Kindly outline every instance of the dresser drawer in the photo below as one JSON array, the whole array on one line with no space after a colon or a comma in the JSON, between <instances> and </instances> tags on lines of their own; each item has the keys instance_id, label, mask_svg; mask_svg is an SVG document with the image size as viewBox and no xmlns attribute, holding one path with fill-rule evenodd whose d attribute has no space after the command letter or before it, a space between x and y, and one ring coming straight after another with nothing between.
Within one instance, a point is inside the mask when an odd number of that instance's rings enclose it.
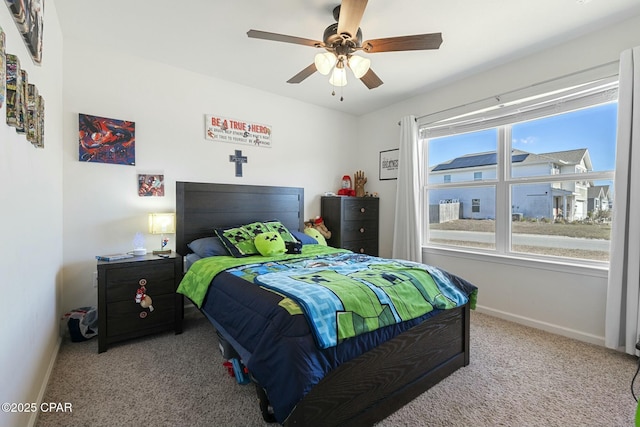
<instances>
[{"instance_id":1,"label":"dresser drawer","mask_svg":"<svg viewBox=\"0 0 640 427\"><path fill-rule=\"evenodd\" d=\"M152 328L165 324L173 324L175 317L175 298L173 294L161 295L155 296L151 293L153 311L143 308L140 304L135 302L133 294L128 301L116 302L109 304L107 314L107 337L111 337L138 331L142 334L145 329Z\"/></svg>"},{"instance_id":2,"label":"dresser drawer","mask_svg":"<svg viewBox=\"0 0 640 427\"><path fill-rule=\"evenodd\" d=\"M134 300L137 289L141 286L141 280L147 281L144 285L148 294L152 297L164 294L173 294L175 289L174 276L174 266L171 264L163 264L151 269L146 269L136 266L114 269L109 270L106 277L107 295L107 302Z\"/></svg>"},{"instance_id":3,"label":"dresser drawer","mask_svg":"<svg viewBox=\"0 0 640 427\"><path fill-rule=\"evenodd\" d=\"M356 199L352 200L346 200L343 209L343 221L360 220L375 220L377 223L379 206L377 200Z\"/></svg>"},{"instance_id":4,"label":"dresser drawer","mask_svg":"<svg viewBox=\"0 0 640 427\"><path fill-rule=\"evenodd\" d=\"M377 239L378 235L378 221L363 221L344 221L343 225L342 236L343 241L366 239Z\"/></svg>"},{"instance_id":5,"label":"dresser drawer","mask_svg":"<svg viewBox=\"0 0 640 427\"><path fill-rule=\"evenodd\" d=\"M367 255L378 256L378 240L377 239L373 240L365 240L343 241L343 248L350 250L356 253L369 254Z\"/></svg>"}]
</instances>

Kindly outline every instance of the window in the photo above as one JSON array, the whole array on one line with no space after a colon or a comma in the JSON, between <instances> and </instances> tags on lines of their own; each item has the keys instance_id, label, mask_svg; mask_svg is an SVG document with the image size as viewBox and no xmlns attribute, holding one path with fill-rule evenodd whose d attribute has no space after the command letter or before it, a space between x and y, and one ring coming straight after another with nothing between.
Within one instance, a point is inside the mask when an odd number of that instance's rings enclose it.
<instances>
[{"instance_id":1,"label":"window","mask_svg":"<svg viewBox=\"0 0 640 427\"><path fill-rule=\"evenodd\" d=\"M505 254L608 261L611 226L611 200L614 190L615 149L617 116L617 79L609 79L577 87L476 114L471 114L421 127L420 134L428 159L425 188L427 205L423 211L427 228L423 241L429 244L479 248Z\"/></svg>"}]
</instances>

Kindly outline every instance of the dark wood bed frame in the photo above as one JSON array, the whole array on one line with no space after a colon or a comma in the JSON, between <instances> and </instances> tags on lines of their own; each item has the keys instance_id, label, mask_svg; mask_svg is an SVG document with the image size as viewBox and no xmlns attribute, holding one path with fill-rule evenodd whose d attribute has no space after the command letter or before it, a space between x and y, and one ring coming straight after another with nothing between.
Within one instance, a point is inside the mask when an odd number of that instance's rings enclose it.
<instances>
[{"instance_id":1,"label":"dark wood bed frame","mask_svg":"<svg viewBox=\"0 0 640 427\"><path fill-rule=\"evenodd\" d=\"M461 367L469 365L469 339L470 323L469 304L458 308L444 311L368 352L343 364L328 375L305 396L286 420L285 426L369 426L385 418ZM304 189L300 188L244 185L176 182L176 210L177 218L176 251L183 256L190 252L186 244L198 238L214 235L214 227L222 227L277 218L289 229L302 231L304 219Z\"/></svg>"}]
</instances>

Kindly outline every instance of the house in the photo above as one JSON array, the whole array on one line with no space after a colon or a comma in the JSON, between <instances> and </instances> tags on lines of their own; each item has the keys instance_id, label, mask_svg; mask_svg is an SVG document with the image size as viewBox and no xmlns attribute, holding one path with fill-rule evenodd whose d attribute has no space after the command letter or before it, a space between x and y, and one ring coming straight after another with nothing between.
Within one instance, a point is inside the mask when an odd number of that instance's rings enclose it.
<instances>
[{"instance_id":1,"label":"house","mask_svg":"<svg viewBox=\"0 0 640 427\"><path fill-rule=\"evenodd\" d=\"M174 211L175 180L232 183L304 186L307 217L319 214L321 193L339 190L342 176L363 169L368 179L367 190L380 194L380 255L391 255L396 189L395 180L377 180L379 152L398 147L398 119L408 115L420 116L450 109L587 70L614 69L621 51L640 44L640 11L612 16L588 28L565 33L505 56L491 57L491 63L452 74L446 81L363 115L350 114L180 68L180 56L215 57L215 44L226 40L213 40L211 52L188 52L188 46L173 46L171 33L187 31L183 14L163 24L166 62L143 59L127 46L113 45L107 33L101 43L65 36L58 20L59 0L47 0L44 21L45 35L42 66L34 65L6 5L0 8L0 24L6 35L6 50L19 56L30 80L37 85L46 102L44 149L36 149L11 127L0 124L0 202L2 209L0 328L0 397L3 402L37 402L44 390L60 344L59 321L62 314L73 308L96 304L95 255L132 250L136 232L147 230L147 213ZM607 269L602 267L562 266L525 260L514 263L485 256L424 248L424 260L475 282L481 290L477 308L487 313L597 344L603 344ZM136 125L136 165L129 166L78 162L78 113L135 121ZM204 115L219 114L273 126L272 148L214 144L204 138ZM137 192L137 173L164 174L165 197L140 197ZM19 426L32 424L34 413L0 413L0 426ZM213 25L239 25L245 30L244 16L211 17ZM228 159L237 149L247 158L241 178L234 176L235 164ZM122 20L111 22L113 32L135 29L124 10ZM474 45L473 34L462 35L469 40L469 55L485 58L486 52ZM147 249L156 246L155 236L145 235ZM237 67L265 67L248 59ZM284 70L282 84L294 70ZM384 94L391 82L377 89ZM433 69L440 66L433 55Z\"/></svg>"},{"instance_id":2,"label":"house","mask_svg":"<svg viewBox=\"0 0 640 427\"><path fill-rule=\"evenodd\" d=\"M593 210L593 204L599 209L603 200L608 204L608 193L600 186L598 194L591 191L593 184L588 181L569 181L558 183L543 183L514 186L511 196L512 214L518 218L547 219L555 220L561 218L569 221L584 220ZM518 150L512 150L512 177L520 177L583 173L593 169L588 149L578 149L536 154ZM434 183L450 183L496 179L496 152L468 154L439 164L430 169L429 180ZM461 204L462 208L460 218L485 219L495 219L495 192L491 190L473 189L461 187L456 189L439 189L431 192L431 201L457 199Z\"/></svg>"},{"instance_id":3,"label":"house","mask_svg":"<svg viewBox=\"0 0 640 427\"><path fill-rule=\"evenodd\" d=\"M610 193L610 189L608 185L593 185L588 188L587 198L587 206L588 212L591 212L593 217L596 218L600 216L606 217L612 206L613 201Z\"/></svg>"}]
</instances>

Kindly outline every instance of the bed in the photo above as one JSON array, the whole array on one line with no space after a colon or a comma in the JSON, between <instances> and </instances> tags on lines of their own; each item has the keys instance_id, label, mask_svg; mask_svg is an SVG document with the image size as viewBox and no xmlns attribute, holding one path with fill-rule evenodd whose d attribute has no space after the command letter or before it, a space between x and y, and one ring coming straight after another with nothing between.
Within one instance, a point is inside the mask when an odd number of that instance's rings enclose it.
<instances>
[{"instance_id":1,"label":"bed","mask_svg":"<svg viewBox=\"0 0 640 427\"><path fill-rule=\"evenodd\" d=\"M284 308L283 295L225 272L216 275L198 306L224 340L232 346L246 363L258 391L266 391L278 422L286 426L367 426L385 418L458 369L469 364L469 339L471 298L465 304L449 309L435 309L417 318L388 326L341 341L338 345L317 349L318 342L310 332L310 323L302 316L294 316ZM214 229L272 219L276 219L289 230L302 230L304 226L304 192L303 188L183 182L176 182L176 252L185 257L194 255L189 243L214 235ZM466 293L475 297L475 287L462 279L454 277L466 286ZM313 359L313 370L303 367L298 371L301 359ZM263 339L272 327L279 328L277 338ZM248 310L240 322L230 318L243 310ZM291 386L277 389L275 384L284 381ZM306 370L316 375L308 381ZM198 262L198 266L212 260L208 258ZM330 256L342 257L350 254L337 253ZM309 245L310 250L319 245Z\"/></svg>"}]
</instances>

